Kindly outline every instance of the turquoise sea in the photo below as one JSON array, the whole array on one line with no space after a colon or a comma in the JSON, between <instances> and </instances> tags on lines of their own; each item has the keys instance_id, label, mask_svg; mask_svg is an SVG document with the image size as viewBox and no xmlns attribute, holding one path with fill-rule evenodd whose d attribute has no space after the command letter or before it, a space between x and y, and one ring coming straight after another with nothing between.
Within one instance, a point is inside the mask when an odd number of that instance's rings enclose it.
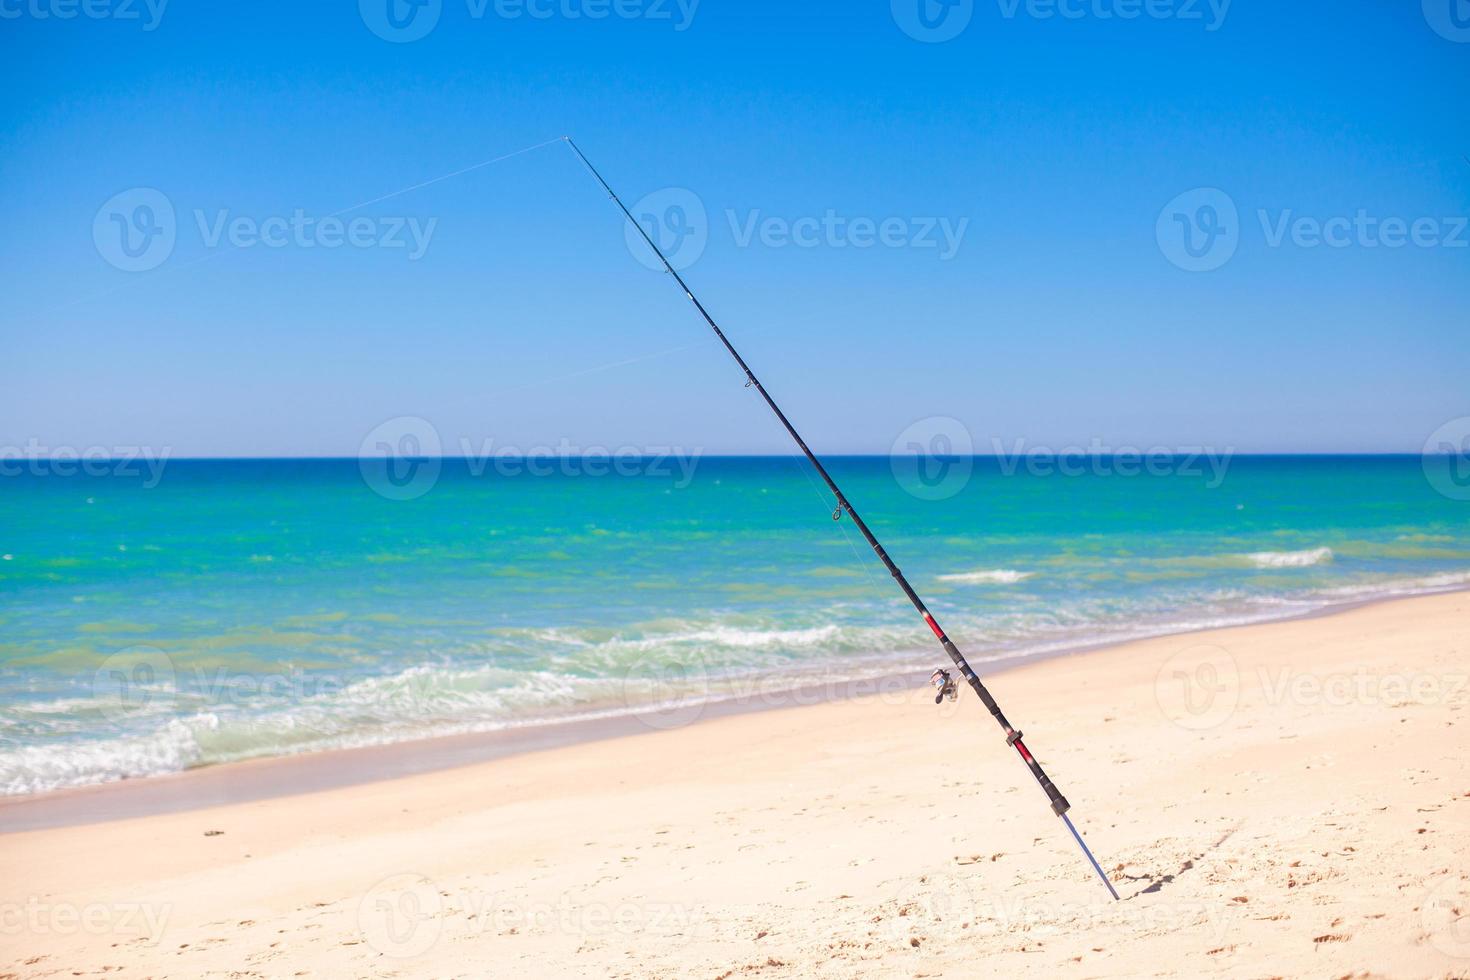
<instances>
[{"instance_id":1,"label":"turquoise sea","mask_svg":"<svg viewBox=\"0 0 1470 980\"><path fill-rule=\"evenodd\" d=\"M622 474L563 460L531 472L437 460L427 487L375 468L429 462L336 460L168 461L157 478L141 465L104 472L13 462L0 481L0 794L22 794L258 757L641 710L652 703L720 697L752 686L886 675L939 664L943 654L849 523L831 521L831 501L804 462L793 458L709 458L626 462ZM1419 457L1233 457L1221 473L1181 459L1130 476L1095 462L1062 471L1010 466L1002 459L831 458L832 473L978 669L994 659L1132 637L1299 615L1339 604L1470 586L1470 503L1436 489Z\"/></svg>"}]
</instances>

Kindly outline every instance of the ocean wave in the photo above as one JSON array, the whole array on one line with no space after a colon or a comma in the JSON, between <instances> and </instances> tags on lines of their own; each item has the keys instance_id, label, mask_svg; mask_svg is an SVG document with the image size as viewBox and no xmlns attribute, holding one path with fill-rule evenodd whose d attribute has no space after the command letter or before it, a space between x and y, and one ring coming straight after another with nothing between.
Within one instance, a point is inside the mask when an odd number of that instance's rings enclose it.
<instances>
[{"instance_id":1,"label":"ocean wave","mask_svg":"<svg viewBox=\"0 0 1470 980\"><path fill-rule=\"evenodd\" d=\"M1357 583L1316 589L1312 594L1334 604L1355 601L1370 601L1376 599L1429 594L1460 589L1470 585L1470 571L1442 573L1417 577Z\"/></svg>"},{"instance_id":2,"label":"ocean wave","mask_svg":"<svg viewBox=\"0 0 1470 980\"><path fill-rule=\"evenodd\" d=\"M961 573L943 574L936 577L938 581L961 584L1014 584L1033 577L1034 572L1005 569L994 569Z\"/></svg>"},{"instance_id":3,"label":"ocean wave","mask_svg":"<svg viewBox=\"0 0 1470 980\"><path fill-rule=\"evenodd\" d=\"M1258 552L1245 555L1245 558L1258 568L1291 568L1308 567L1329 562L1334 559L1334 553L1330 547L1318 547L1318 548L1284 552Z\"/></svg>"},{"instance_id":4,"label":"ocean wave","mask_svg":"<svg viewBox=\"0 0 1470 980\"><path fill-rule=\"evenodd\" d=\"M95 741L29 746L0 751L0 795L24 795L64 788L182 771L199 763L201 753L189 725L174 719L157 731L141 735Z\"/></svg>"},{"instance_id":5,"label":"ocean wave","mask_svg":"<svg viewBox=\"0 0 1470 980\"><path fill-rule=\"evenodd\" d=\"M0 794L15 795L152 775L247 759L621 716L692 706L819 686L842 695L857 680L905 675L934 666L933 646L918 619L896 602L877 606L834 606L803 613L804 622L772 622L728 614L687 622L666 618L620 629L580 627L507 629L475 654L398 667L367 677L305 675L282 695L258 697L194 690L184 669L171 698L150 699L147 709L106 730L109 715L85 698L71 696L0 707L0 732L12 736L0 751ZM1164 591L1154 589L1133 596L1077 595L1060 601L1022 598L976 612L966 603L935 610L975 668L1149 637L1283 619L1376 599L1470 587L1470 570L1423 575L1363 577L1331 585L1266 592L1246 586ZM239 690L270 692L269 685L245 684Z\"/></svg>"},{"instance_id":6,"label":"ocean wave","mask_svg":"<svg viewBox=\"0 0 1470 980\"><path fill-rule=\"evenodd\" d=\"M609 642L609 646L641 651L694 644L741 649L765 649L785 647L807 647L829 643L838 637L839 627L829 624L820 627L789 629L768 629L721 626L655 635L637 639L617 639Z\"/></svg>"},{"instance_id":7,"label":"ocean wave","mask_svg":"<svg viewBox=\"0 0 1470 980\"><path fill-rule=\"evenodd\" d=\"M466 669L416 666L388 675L362 680L293 704L273 707L226 705L173 717L152 731L96 740L73 740L0 750L0 795L25 795L66 788L183 771L204 766L319 751L360 748L425 739L634 715L647 715L738 698L764 697L825 678L832 665L820 660L778 673L756 668L740 669L706 658L691 658L690 662L673 666L653 661L637 664L619 677L582 677L551 671L521 673L493 667ZM847 662L842 681L884 677L912 666L889 654Z\"/></svg>"}]
</instances>

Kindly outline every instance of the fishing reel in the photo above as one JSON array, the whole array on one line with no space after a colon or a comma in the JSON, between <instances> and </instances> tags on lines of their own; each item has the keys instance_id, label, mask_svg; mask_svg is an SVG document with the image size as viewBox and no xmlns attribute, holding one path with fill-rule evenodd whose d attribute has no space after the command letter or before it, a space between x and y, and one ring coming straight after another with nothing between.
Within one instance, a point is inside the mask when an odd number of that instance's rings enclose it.
<instances>
[{"instance_id":1,"label":"fishing reel","mask_svg":"<svg viewBox=\"0 0 1470 980\"><path fill-rule=\"evenodd\" d=\"M931 675L930 682L937 692L934 701L937 706L945 700L954 701L957 696L957 688L949 672L940 667Z\"/></svg>"}]
</instances>

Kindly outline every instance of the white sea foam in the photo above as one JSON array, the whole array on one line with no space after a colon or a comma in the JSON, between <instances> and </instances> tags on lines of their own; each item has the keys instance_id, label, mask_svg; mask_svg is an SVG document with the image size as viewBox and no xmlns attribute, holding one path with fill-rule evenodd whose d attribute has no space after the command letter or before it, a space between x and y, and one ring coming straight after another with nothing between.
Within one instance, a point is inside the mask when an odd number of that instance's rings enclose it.
<instances>
[{"instance_id":1,"label":"white sea foam","mask_svg":"<svg viewBox=\"0 0 1470 980\"><path fill-rule=\"evenodd\" d=\"M937 576L938 581L962 584L1012 584L1023 581L1032 577L1035 573L1006 569L994 569L960 573L945 574Z\"/></svg>"},{"instance_id":2,"label":"white sea foam","mask_svg":"<svg viewBox=\"0 0 1470 980\"><path fill-rule=\"evenodd\" d=\"M656 635L638 639L610 641L632 650L648 650L671 646L694 644L736 648L754 649L791 646L802 647L828 643L837 638L839 627L829 624L819 627L800 629L757 629L722 626Z\"/></svg>"},{"instance_id":3,"label":"white sea foam","mask_svg":"<svg viewBox=\"0 0 1470 980\"><path fill-rule=\"evenodd\" d=\"M1470 586L1470 572L1447 572L1414 578L1398 579L1386 582L1371 582L1323 588L1313 591L1315 595L1336 604L1354 601L1427 594L1454 590Z\"/></svg>"},{"instance_id":4,"label":"white sea foam","mask_svg":"<svg viewBox=\"0 0 1470 980\"><path fill-rule=\"evenodd\" d=\"M0 752L0 795L29 794L62 788L180 771L198 763L201 752L189 726L178 720L172 720L153 733L101 741L25 746Z\"/></svg>"},{"instance_id":5,"label":"white sea foam","mask_svg":"<svg viewBox=\"0 0 1470 980\"><path fill-rule=\"evenodd\" d=\"M159 774L238 760L572 721L623 716L753 696L758 699L806 685L823 686L840 696L852 683L932 667L932 654L907 612L869 624L875 611L835 608L834 623L779 628L719 618L684 625L668 619L619 635L616 631L569 628L513 631L515 640L542 654L539 663L512 665L500 648L483 651L489 662L419 665L325 689L297 702L214 704L192 695L171 701L181 713L135 717L124 731L101 739L78 739L75 718L89 714L85 700L69 698L0 707L0 720L48 730L52 740L0 749L0 795L15 795ZM974 665L980 665L1147 637L1287 618L1377 598L1431 593L1470 586L1470 570L1409 577L1366 578L1346 584L1265 595L1243 588L1173 593L1155 591L1125 603L1086 599L969 616L953 609L940 616ZM980 571L980 582L1020 581Z\"/></svg>"},{"instance_id":6,"label":"white sea foam","mask_svg":"<svg viewBox=\"0 0 1470 980\"><path fill-rule=\"evenodd\" d=\"M1319 547L1319 548L1285 552L1259 552L1244 556L1258 568L1291 568L1308 567L1330 562L1334 559L1334 553L1330 547Z\"/></svg>"}]
</instances>

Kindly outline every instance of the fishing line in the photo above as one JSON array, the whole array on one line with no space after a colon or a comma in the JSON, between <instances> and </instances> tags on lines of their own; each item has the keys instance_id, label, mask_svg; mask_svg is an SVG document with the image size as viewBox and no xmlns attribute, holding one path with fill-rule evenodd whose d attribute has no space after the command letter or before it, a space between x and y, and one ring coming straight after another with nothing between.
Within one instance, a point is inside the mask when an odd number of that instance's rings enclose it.
<instances>
[{"instance_id":1,"label":"fishing line","mask_svg":"<svg viewBox=\"0 0 1470 980\"><path fill-rule=\"evenodd\" d=\"M431 178L390 193L333 212L325 217L336 217L364 207L384 201L448 180L556 143L562 142L562 138L556 138L515 150L437 177Z\"/></svg>"},{"instance_id":2,"label":"fishing line","mask_svg":"<svg viewBox=\"0 0 1470 980\"><path fill-rule=\"evenodd\" d=\"M148 282L157 282L167 277L190 271L219 256L242 250L238 248L216 250L179 265L163 268L159 275L145 278L132 278L103 290L67 301L56 306L26 314L20 319L11 322L13 326L24 325L38 318L61 312L79 305L105 298ZM437 176L327 214L322 217L336 217L466 174L563 141L561 137L508 152L451 172Z\"/></svg>"},{"instance_id":3,"label":"fishing line","mask_svg":"<svg viewBox=\"0 0 1470 980\"><path fill-rule=\"evenodd\" d=\"M865 558L842 521L837 519L836 523L840 532L852 551L859 566L863 571L876 594L882 592L880 582L874 577L871 566L872 559ZM790 460L811 486L814 492L826 507L830 506L827 496L813 479L809 467L803 467L798 457L788 456ZM833 513L840 516L840 505Z\"/></svg>"}]
</instances>

